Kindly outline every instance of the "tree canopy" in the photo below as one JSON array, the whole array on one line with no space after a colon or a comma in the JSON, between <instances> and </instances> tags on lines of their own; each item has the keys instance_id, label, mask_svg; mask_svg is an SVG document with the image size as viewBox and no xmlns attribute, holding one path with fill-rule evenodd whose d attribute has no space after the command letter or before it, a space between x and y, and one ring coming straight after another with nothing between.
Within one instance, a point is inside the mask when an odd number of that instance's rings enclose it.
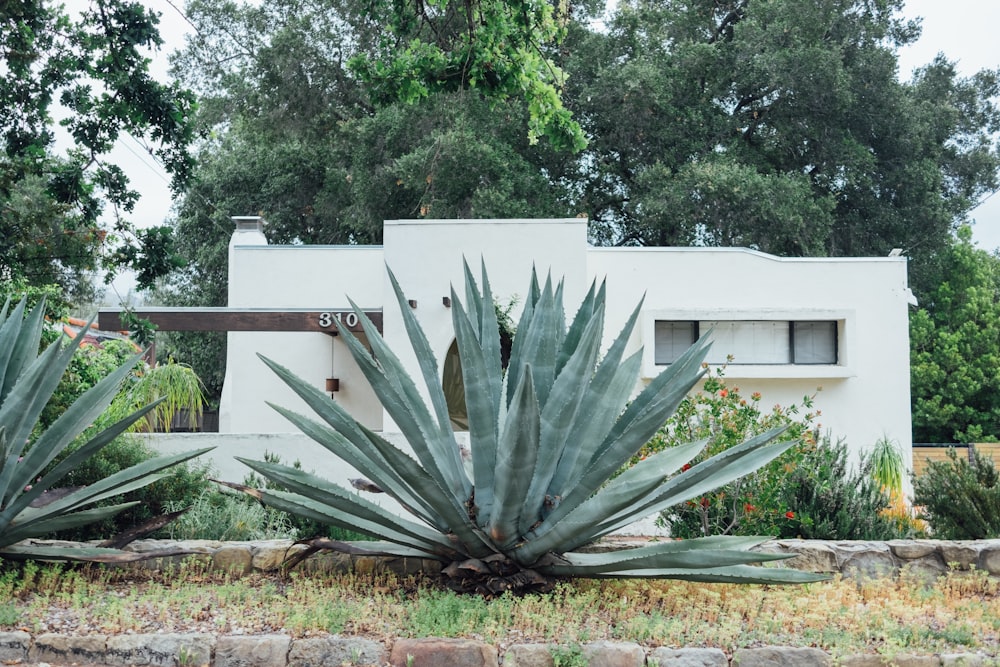
<instances>
[{"instance_id":1,"label":"tree canopy","mask_svg":"<svg viewBox=\"0 0 1000 667\"><path fill-rule=\"evenodd\" d=\"M978 248L973 244L969 227L961 227L955 244L942 253L935 271L935 286L927 291L920 308L911 315L911 367L914 441L930 443L977 442L996 439L1000 434L1000 378L996 370L1000 365L1000 256Z\"/></svg>"},{"instance_id":2,"label":"tree canopy","mask_svg":"<svg viewBox=\"0 0 1000 667\"><path fill-rule=\"evenodd\" d=\"M899 19L902 1L827 0L803 4L794 0L689 0L658 2L631 0L620 4L606 34L580 29L569 38L570 97L591 142L583 157L586 207L598 242L646 245L731 245L752 247L780 255L879 256L900 247L913 259L919 284L921 265L935 252L947 246L951 234L983 195L997 188L998 154L993 137L999 128L997 71L985 71L963 80L950 62L939 56L907 82L898 79L897 49L918 38L919 25Z\"/></svg>"},{"instance_id":3,"label":"tree canopy","mask_svg":"<svg viewBox=\"0 0 1000 667\"><path fill-rule=\"evenodd\" d=\"M229 215L260 212L269 220L268 237L278 243L378 243L383 220L393 218L587 215L594 244L745 246L784 256L884 256L897 247L910 257L911 283L919 299L936 285L940 256L981 198L998 187L999 72L986 70L964 79L943 55L902 81L896 53L919 36L919 24L901 19L902 0L657 0L624 0L600 26L593 3L552 7L501 2L360 3L348 0L278 0L260 5L222 0L191 0L186 11L198 30L174 61L174 74L200 95L199 123L209 137L200 147L196 178L181 202L176 224L179 249L192 262L167 285L167 299L174 304L219 305L224 297ZM534 85L552 85L558 96L557 117L579 125L587 145L566 139L542 142Z\"/></svg>"},{"instance_id":4,"label":"tree canopy","mask_svg":"<svg viewBox=\"0 0 1000 667\"><path fill-rule=\"evenodd\" d=\"M161 45L156 16L138 2L123 0L92 0L76 14L44 0L5 1L0 9L0 188L0 281L17 281L28 285L59 284L72 293L87 292L92 270L136 269L140 284L146 286L176 265L171 250L169 229L136 229L127 218L138 197L123 169L106 159L117 138L126 133L147 144L173 177L175 192L182 190L195 165L192 153L194 95L178 86L159 83L149 75L147 50ZM72 148L57 152L57 125L61 126ZM108 205L113 222L107 227L100 218Z\"/></svg>"}]
</instances>

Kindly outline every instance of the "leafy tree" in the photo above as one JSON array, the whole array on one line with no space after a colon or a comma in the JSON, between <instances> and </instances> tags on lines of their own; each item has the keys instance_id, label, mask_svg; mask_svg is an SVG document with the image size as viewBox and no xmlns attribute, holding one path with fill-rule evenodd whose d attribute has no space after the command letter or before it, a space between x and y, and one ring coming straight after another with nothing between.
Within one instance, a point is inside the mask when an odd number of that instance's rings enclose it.
<instances>
[{"instance_id":1,"label":"leafy tree","mask_svg":"<svg viewBox=\"0 0 1000 667\"><path fill-rule=\"evenodd\" d=\"M200 0L188 6L189 17L199 26L198 33L175 59L175 73L202 94L199 121L211 135L200 149L196 178L186 192L176 218L177 247L190 263L173 275L160 296L170 305L224 305L226 297L227 246L232 230L229 215L261 212L269 222L266 231L271 243L379 243L385 218L559 216L576 214L565 188L557 179L571 167L571 156L528 140L529 113L521 100L487 100L476 91L439 92L419 104L393 103L372 107L361 83L347 70L346 61L378 37L361 15L330 0L283 0L261 6L225 4L214 0ZM197 334L171 334L170 351L193 366L212 395L219 395L224 365L222 337Z\"/></svg>"},{"instance_id":2,"label":"leafy tree","mask_svg":"<svg viewBox=\"0 0 1000 667\"><path fill-rule=\"evenodd\" d=\"M192 114L195 100L190 92L156 82L150 75L145 50L161 45L156 16L140 3L123 0L93 0L77 15L43 0L4 3L0 12L0 141L0 280L22 279L33 285L57 283L74 293L86 292L87 274L99 267L114 270L125 266L137 270L140 286L148 286L157 276L174 267L169 234L161 229L136 230L126 218L138 198L122 168L107 161L107 154L123 132L154 145L155 155L173 176L176 190L188 180L194 163L188 148L193 139ZM74 144L62 155L55 154L55 119L61 104L67 116L59 122ZM98 222L105 203L110 204L114 221L110 230Z\"/></svg>"},{"instance_id":3,"label":"leafy tree","mask_svg":"<svg viewBox=\"0 0 1000 667\"><path fill-rule=\"evenodd\" d=\"M675 0L657 3L636 0L620 3L605 35L578 27L567 38L570 104L592 140L581 159L584 209L591 215L593 239L599 243L653 245L743 245L782 255L883 255L898 246L914 259L914 281L923 286L921 272L984 194L996 188L999 159L993 137L999 128L997 71L983 71L965 80L940 56L907 82L899 81L896 49L917 39L920 25L899 19L902 0L826 0L804 4L793 0Z\"/></svg>"},{"instance_id":4,"label":"leafy tree","mask_svg":"<svg viewBox=\"0 0 1000 667\"><path fill-rule=\"evenodd\" d=\"M552 58L550 48L561 41L569 15L569 3L552 3L545 0L419 0L411 3L377 0L367 5L369 22L385 28L369 53L361 52L350 61L351 67L369 86L371 97L379 106L400 102L412 103L438 92L473 89L498 102L521 99L526 103L528 112L528 136L532 144L544 135L556 148L580 150L587 144L582 131L562 102L560 92L565 82L565 75Z\"/></svg>"},{"instance_id":5,"label":"leafy tree","mask_svg":"<svg viewBox=\"0 0 1000 667\"><path fill-rule=\"evenodd\" d=\"M1000 379L995 371L1000 363L1000 257L973 246L970 227L962 227L954 244L941 254L934 287L921 298L920 309L912 313L910 318L912 407L914 438L916 442L969 442L995 440L1000 434Z\"/></svg>"}]
</instances>

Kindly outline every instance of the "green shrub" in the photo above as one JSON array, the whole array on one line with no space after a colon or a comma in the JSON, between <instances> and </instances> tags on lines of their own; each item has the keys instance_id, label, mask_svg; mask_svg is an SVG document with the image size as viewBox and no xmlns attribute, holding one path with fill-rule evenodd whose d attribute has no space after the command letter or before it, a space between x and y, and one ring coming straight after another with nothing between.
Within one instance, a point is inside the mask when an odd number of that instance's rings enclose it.
<instances>
[{"instance_id":1,"label":"green shrub","mask_svg":"<svg viewBox=\"0 0 1000 667\"><path fill-rule=\"evenodd\" d=\"M959 456L953 448L948 450L949 462L930 462L924 474L914 479L914 504L923 508L921 517L927 521L935 537L943 539L984 539L1000 537L1000 477L991 458L973 450L973 463Z\"/></svg>"},{"instance_id":2,"label":"green shrub","mask_svg":"<svg viewBox=\"0 0 1000 667\"><path fill-rule=\"evenodd\" d=\"M186 512L162 530L170 539L187 540L203 539L212 540L245 541L271 539L294 539L299 535L288 514L264 506L255 502L249 502L245 496L222 492L214 489L207 489L190 503L172 501L166 504L166 511L175 511L187 508Z\"/></svg>"},{"instance_id":3,"label":"green shrub","mask_svg":"<svg viewBox=\"0 0 1000 667\"><path fill-rule=\"evenodd\" d=\"M191 505L205 493L214 489L214 485L210 480L210 465L206 463L188 462L172 468L167 476L131 493L102 501L95 506L109 505L120 502L137 501L137 504L112 517L90 524L54 534L59 539L84 541L108 538L154 517L177 508ZM68 473L63 482L65 486L84 486L157 456L157 452L136 436L125 434L116 439ZM75 449L75 445L51 465L55 466Z\"/></svg>"},{"instance_id":4,"label":"green shrub","mask_svg":"<svg viewBox=\"0 0 1000 667\"><path fill-rule=\"evenodd\" d=\"M856 467L849 464L849 450L843 441L832 442L829 438L825 438L813 448L806 448L800 463L788 475L782 487L781 500L792 518L779 525L775 537L835 540L884 540L911 537L909 525L901 524L890 516L891 497L874 475L874 465L871 457L864 457Z\"/></svg>"},{"instance_id":5,"label":"green shrub","mask_svg":"<svg viewBox=\"0 0 1000 667\"><path fill-rule=\"evenodd\" d=\"M694 439L709 438L703 457L724 451L747 439L780 425L789 427L781 437L800 441L779 457L753 473L705 495L663 511L660 522L669 525L672 537L690 538L714 535L770 535L783 538L847 539L890 539L908 535L908 527L884 515L891 498L874 478L871 460L862 461L856 469L849 466L849 453L845 443L817 437L815 420L821 413L813 408L813 396L804 396L801 404L763 410L759 392L744 398L737 386L726 385L724 366L707 377L701 390L690 395L641 453L639 458Z\"/></svg>"},{"instance_id":6,"label":"green shrub","mask_svg":"<svg viewBox=\"0 0 1000 667\"><path fill-rule=\"evenodd\" d=\"M74 352L69 364L55 391L42 412L38 428L42 429L47 428L71 405L89 389L114 370L129 361L136 353L136 348L129 342L122 340L112 340L106 342L100 347L88 344L82 345Z\"/></svg>"}]
</instances>

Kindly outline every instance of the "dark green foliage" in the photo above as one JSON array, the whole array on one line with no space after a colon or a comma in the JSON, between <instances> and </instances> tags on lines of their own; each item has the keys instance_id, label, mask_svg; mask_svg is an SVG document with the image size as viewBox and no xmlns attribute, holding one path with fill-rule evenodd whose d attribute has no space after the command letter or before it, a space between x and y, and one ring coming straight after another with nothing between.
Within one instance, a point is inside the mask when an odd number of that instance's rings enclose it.
<instances>
[{"instance_id":1,"label":"dark green foliage","mask_svg":"<svg viewBox=\"0 0 1000 667\"><path fill-rule=\"evenodd\" d=\"M1000 477L992 459L975 450L972 463L957 455L955 449L948 449L948 462L930 462L924 474L914 479L914 504L923 508L922 516L929 524L934 536L941 539L986 539L1000 537Z\"/></svg>"},{"instance_id":2,"label":"dark green foliage","mask_svg":"<svg viewBox=\"0 0 1000 667\"><path fill-rule=\"evenodd\" d=\"M191 176L194 160L188 149L194 138L192 118L195 101L191 92L155 81L149 74L146 50L160 46L156 14L139 3L128 0L96 0L75 4L72 14L64 6L39 0L4 4L0 19L0 181L0 272L5 278L22 279L33 285L56 283L75 296L88 296L91 273L99 268L114 270L126 267L137 270L141 288L175 266L168 228L137 230L126 218L139 195L130 189L127 174L106 159L116 140L124 133L149 144L156 157L174 177L173 186L179 190ZM56 104L66 108L62 124L75 145L61 156L54 153ZM110 205L114 223L109 229L100 219L106 205Z\"/></svg>"},{"instance_id":3,"label":"dark green foliage","mask_svg":"<svg viewBox=\"0 0 1000 667\"><path fill-rule=\"evenodd\" d=\"M963 79L943 56L928 64L910 81L899 81L897 49L918 39L919 24L901 19L902 0L873 3L848 0L748 2L744 0L699 0L658 3L636 0L619 3L605 33L571 25L567 43L568 100L592 140L583 156L582 186L594 236L599 242L650 245L742 245L781 255L884 256L893 248L902 248L913 260L911 281L919 288L934 284L924 273L959 222L996 186L1000 161L994 136L1000 125L997 72L988 70Z\"/></svg>"},{"instance_id":4,"label":"dark green foliage","mask_svg":"<svg viewBox=\"0 0 1000 667\"><path fill-rule=\"evenodd\" d=\"M210 472L209 464L194 462L181 464L172 468L169 475L138 490L102 501L94 506L101 506L134 501L138 503L116 515L91 524L52 534L54 538L83 541L101 539L110 537L168 511L167 505L185 507L190 506L199 495L214 489L214 484L209 480ZM95 455L89 458L69 473L64 479L65 486L81 486L88 485L134 465L154 458L159 454L138 436L126 434L116 439ZM56 460L53 465L57 464L64 456Z\"/></svg>"},{"instance_id":5,"label":"dark green foliage","mask_svg":"<svg viewBox=\"0 0 1000 667\"><path fill-rule=\"evenodd\" d=\"M832 442L829 438L825 438L813 448L806 451L800 463L785 477L782 496L785 504L794 515L794 520L780 526L776 537L835 540L886 540L912 537L885 513L891 502L889 496L874 477L870 459L864 458L859 465L852 465L848 448L843 441Z\"/></svg>"},{"instance_id":6,"label":"dark green foliage","mask_svg":"<svg viewBox=\"0 0 1000 667\"><path fill-rule=\"evenodd\" d=\"M939 254L932 287L920 299L920 308L911 312L910 323L911 357L911 395L914 441L926 443L957 443L995 440L1000 434L1000 375L995 371L1000 364L1000 257L974 246L969 227L963 227L951 247Z\"/></svg>"}]
</instances>

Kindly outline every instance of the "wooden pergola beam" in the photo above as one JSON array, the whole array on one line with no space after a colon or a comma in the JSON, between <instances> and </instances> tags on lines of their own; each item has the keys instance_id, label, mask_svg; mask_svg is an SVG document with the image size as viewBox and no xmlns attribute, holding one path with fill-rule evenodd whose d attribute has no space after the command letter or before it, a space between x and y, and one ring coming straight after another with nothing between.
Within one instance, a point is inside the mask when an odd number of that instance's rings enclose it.
<instances>
[{"instance_id":1,"label":"wooden pergola beam","mask_svg":"<svg viewBox=\"0 0 1000 667\"><path fill-rule=\"evenodd\" d=\"M133 311L135 315L151 322L160 330L167 331L287 331L318 332L336 335L335 321L344 322L350 332L364 333L353 310L331 310L327 311L286 309L245 309L204 307L200 308L138 308ZM107 309L99 311L98 324L100 330L117 331L126 329L122 321L122 311L117 309ZM382 310L370 310L365 313L381 333L382 330Z\"/></svg>"}]
</instances>

